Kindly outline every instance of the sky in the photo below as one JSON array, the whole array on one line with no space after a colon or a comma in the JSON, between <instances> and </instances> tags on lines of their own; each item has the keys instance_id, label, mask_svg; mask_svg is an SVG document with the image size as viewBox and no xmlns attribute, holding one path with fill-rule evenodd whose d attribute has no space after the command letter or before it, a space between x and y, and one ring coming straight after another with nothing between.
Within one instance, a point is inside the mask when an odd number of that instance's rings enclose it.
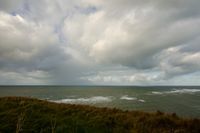
<instances>
[{"instance_id":1,"label":"sky","mask_svg":"<svg viewBox=\"0 0 200 133\"><path fill-rule=\"evenodd\" d=\"M0 85L200 85L200 0L0 0Z\"/></svg>"}]
</instances>

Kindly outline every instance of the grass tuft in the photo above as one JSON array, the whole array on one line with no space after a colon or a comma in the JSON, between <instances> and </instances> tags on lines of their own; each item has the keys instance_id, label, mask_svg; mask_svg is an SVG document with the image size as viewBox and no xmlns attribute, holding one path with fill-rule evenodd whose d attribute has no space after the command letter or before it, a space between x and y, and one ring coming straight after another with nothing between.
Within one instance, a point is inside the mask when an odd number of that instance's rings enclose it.
<instances>
[{"instance_id":1,"label":"grass tuft","mask_svg":"<svg viewBox=\"0 0 200 133\"><path fill-rule=\"evenodd\" d=\"M175 113L169 114L158 111L154 113L150 113L139 111L124 111L117 109L101 108L84 105L65 104L61 104L49 102L44 100L40 100L32 98L20 97L4 97L0 99L0 133L30 133L28 132L37 133L61 133L65 132L70 133L200 133L200 119L186 118L182 118L178 116Z\"/></svg>"}]
</instances>

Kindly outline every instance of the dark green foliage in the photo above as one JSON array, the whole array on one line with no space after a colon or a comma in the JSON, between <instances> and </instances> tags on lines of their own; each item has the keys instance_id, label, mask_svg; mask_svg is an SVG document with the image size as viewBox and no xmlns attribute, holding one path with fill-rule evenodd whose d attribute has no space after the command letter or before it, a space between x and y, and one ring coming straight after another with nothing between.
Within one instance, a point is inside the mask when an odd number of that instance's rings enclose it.
<instances>
[{"instance_id":1,"label":"dark green foliage","mask_svg":"<svg viewBox=\"0 0 200 133\"><path fill-rule=\"evenodd\" d=\"M52 133L64 133L62 132L71 133L200 133L200 119L190 119L182 118L178 117L175 113L171 114L168 114L158 111L155 113L147 113L139 111L124 111L116 109L100 108L83 105L61 104L53 103L36 99L20 97L5 97L0 99L0 133Z\"/></svg>"}]
</instances>

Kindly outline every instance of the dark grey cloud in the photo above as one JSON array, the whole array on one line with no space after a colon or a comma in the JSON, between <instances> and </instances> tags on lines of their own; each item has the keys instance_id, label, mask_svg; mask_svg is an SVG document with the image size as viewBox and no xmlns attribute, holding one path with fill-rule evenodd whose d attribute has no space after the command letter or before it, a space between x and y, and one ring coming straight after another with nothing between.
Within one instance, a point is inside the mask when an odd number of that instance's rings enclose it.
<instances>
[{"instance_id":1,"label":"dark grey cloud","mask_svg":"<svg viewBox=\"0 0 200 133\"><path fill-rule=\"evenodd\" d=\"M163 78L167 79L182 75L185 75L198 72L200 67L200 64L198 60L200 57L200 53L195 51L191 52L192 51L186 52L188 51L182 51L183 46L179 46L181 47L168 48L170 49L165 50L160 53L160 57L158 58L161 58L160 65L161 69L164 73Z\"/></svg>"},{"instance_id":2,"label":"dark grey cloud","mask_svg":"<svg viewBox=\"0 0 200 133\"><path fill-rule=\"evenodd\" d=\"M164 49L171 47L182 45L191 41L199 37L199 30L196 28L199 24L199 19L196 15L182 16L180 19L180 14L195 9L196 12L199 12L199 9L195 8L186 2L179 1L174 4L170 0L169 5L172 5L167 7L166 2L151 1L150 3L140 2L138 6L136 1L125 1L123 5L121 1L115 1L113 6L106 2L102 4L103 6L108 5L105 9L99 12L93 14L89 16L79 15L75 16L71 19L65 23L66 27L66 35L72 43L76 41L77 44L82 44L89 51L91 56L96 60L103 63L108 62L115 64L119 64L136 67L140 69L147 68L155 67L158 63L153 56ZM113 14L110 10L119 6L125 8L130 7L128 11L117 14ZM135 7L134 3L136 3L137 8L135 13L134 7ZM176 9L176 5L180 5L180 9ZM198 4L196 0L193 4ZM75 29L77 28L79 29L78 33ZM163 10L159 9L163 7ZM80 20L83 23L79 23ZM110 13L111 13L111 19L110 17Z\"/></svg>"},{"instance_id":3,"label":"dark grey cloud","mask_svg":"<svg viewBox=\"0 0 200 133\"><path fill-rule=\"evenodd\" d=\"M1 12L0 15L0 41L1 39L0 48L0 74L4 76L0 77L1 81L1 84L8 83L12 83L31 84L32 82L35 84L39 83L40 84L44 83L45 84L55 84L59 83L66 84L64 83L70 84L74 83L78 76L78 71L82 64L76 64L76 61L70 61L74 59L72 59L71 55L65 52L65 49L62 44L60 44L58 37L54 32L53 28L47 25L42 24L38 24L31 21L25 19L19 15L15 16ZM14 80L13 81L13 77L18 79ZM11 81L7 80L11 77ZM43 77L45 78L38 78Z\"/></svg>"},{"instance_id":4,"label":"dark grey cloud","mask_svg":"<svg viewBox=\"0 0 200 133\"><path fill-rule=\"evenodd\" d=\"M198 77L200 65L198 61L200 50L200 31L198 28L200 24L200 0L194 0L189 1L185 0L112 0L108 1L104 0L61 0L53 1L49 0L41 1L21 0L17 1L5 0L0 0L0 84L98 84L164 84L169 83L174 84L184 82L187 76L191 79ZM189 81L186 83L195 83Z\"/></svg>"},{"instance_id":5,"label":"dark grey cloud","mask_svg":"<svg viewBox=\"0 0 200 133\"><path fill-rule=\"evenodd\" d=\"M14 0L16 1L10 0L1 0L0 3L0 9L7 12L11 12L10 13L15 10L18 9L24 0Z\"/></svg>"}]
</instances>

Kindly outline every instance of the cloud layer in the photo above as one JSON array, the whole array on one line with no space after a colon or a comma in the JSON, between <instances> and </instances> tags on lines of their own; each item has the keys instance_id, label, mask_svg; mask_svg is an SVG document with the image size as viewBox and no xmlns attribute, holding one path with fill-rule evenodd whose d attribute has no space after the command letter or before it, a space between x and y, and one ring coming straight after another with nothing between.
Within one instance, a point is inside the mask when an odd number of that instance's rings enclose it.
<instances>
[{"instance_id":1,"label":"cloud layer","mask_svg":"<svg viewBox=\"0 0 200 133\"><path fill-rule=\"evenodd\" d=\"M60 0L52 1L48 0L42 1L37 0L33 1L27 0L21 0L14 2L10 0L1 0L0 6L0 84L72 84L76 85L81 84L101 84L124 85L167 85L172 84L199 85L200 73L200 63L198 60L200 57L200 31L198 28L200 24L200 4L199 0L193 0L189 1L183 0L171 0L167 1L163 0L112 0L108 1L102 0Z\"/></svg>"}]
</instances>

